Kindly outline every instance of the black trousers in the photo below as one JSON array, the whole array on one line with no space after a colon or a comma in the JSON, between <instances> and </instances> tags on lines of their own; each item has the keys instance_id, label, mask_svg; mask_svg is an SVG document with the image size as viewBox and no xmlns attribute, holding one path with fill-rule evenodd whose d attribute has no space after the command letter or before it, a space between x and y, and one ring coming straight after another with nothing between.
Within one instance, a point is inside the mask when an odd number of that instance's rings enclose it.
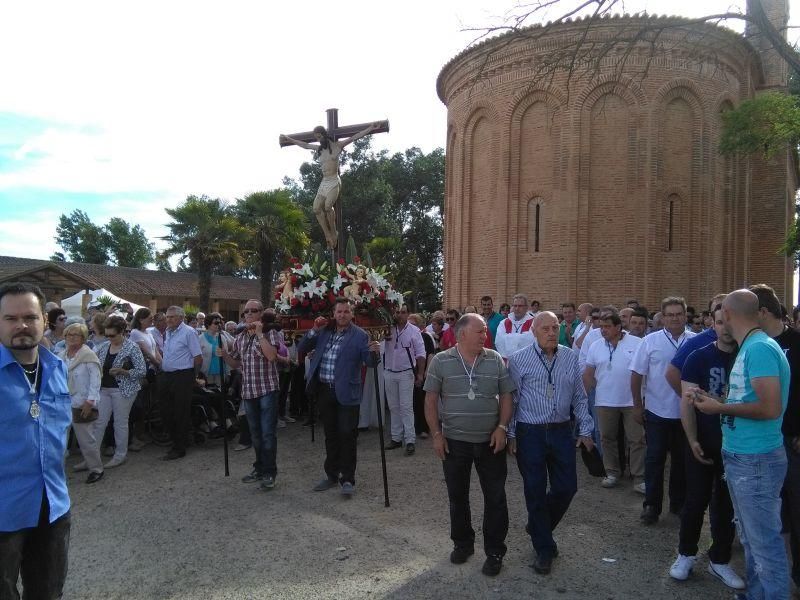
<instances>
[{"instance_id":1,"label":"black trousers","mask_svg":"<svg viewBox=\"0 0 800 600\"><path fill-rule=\"evenodd\" d=\"M305 362L301 361L291 372L290 412L291 416L296 417L306 413L308 409L308 399L306 395L305 368Z\"/></svg>"},{"instance_id":2,"label":"black trousers","mask_svg":"<svg viewBox=\"0 0 800 600\"><path fill-rule=\"evenodd\" d=\"M727 564L731 557L731 549L735 533L735 527L733 523L733 508L724 474L720 449L713 450L704 446L704 455L713 461L713 465L704 465L697 461L687 443L685 447L685 462L686 494L682 512L679 539L679 553L688 556L695 556L698 551L698 546L706 508L708 508L712 540L712 544L708 552L709 561L719 564Z\"/></svg>"},{"instance_id":3,"label":"black trousers","mask_svg":"<svg viewBox=\"0 0 800 600\"><path fill-rule=\"evenodd\" d=\"M359 405L342 405L337 401L334 390L326 384L320 382L317 386L317 405L325 436L326 455L324 469L329 479L355 484L355 474L357 459L357 431L359 416Z\"/></svg>"},{"instance_id":4,"label":"black trousers","mask_svg":"<svg viewBox=\"0 0 800 600\"><path fill-rule=\"evenodd\" d=\"M645 430L647 447L645 457L645 475L646 493L643 505L656 507L657 514L661 515L663 502L664 486L664 475L667 456L670 455L670 471L668 492L671 511L677 511L682 507L685 499L685 471L684 449L686 443L680 419L671 419L660 417L649 411L645 411Z\"/></svg>"},{"instance_id":5,"label":"black trousers","mask_svg":"<svg viewBox=\"0 0 800 600\"><path fill-rule=\"evenodd\" d=\"M469 497L472 465L475 465L484 498L484 509L482 529L485 554L504 556L507 549L504 541L508 531L508 513L505 489L507 473L506 452L494 453L487 443L476 443L454 440L447 438L448 451L443 462L443 469L449 498L451 529L451 538L456 548L470 548L474 546L475 533L472 527Z\"/></svg>"},{"instance_id":6,"label":"black trousers","mask_svg":"<svg viewBox=\"0 0 800 600\"><path fill-rule=\"evenodd\" d=\"M38 526L13 532L0 532L0 600L18 600L20 596L17 586L18 579L21 574L23 589L22 596L23 600L55 600L61 598L67 574L70 530L70 512L49 524L49 503L44 492Z\"/></svg>"},{"instance_id":7,"label":"black trousers","mask_svg":"<svg viewBox=\"0 0 800 600\"><path fill-rule=\"evenodd\" d=\"M422 387L414 385L413 394L413 405L415 429L415 433L418 435L422 433L428 433L429 429L427 423L424 412L424 403L426 394Z\"/></svg>"},{"instance_id":8,"label":"black trousers","mask_svg":"<svg viewBox=\"0 0 800 600\"><path fill-rule=\"evenodd\" d=\"M178 371L158 373L158 382L159 403L162 419L167 430L170 434L174 450L178 452L185 452L190 428L191 400L195 377L193 368Z\"/></svg>"},{"instance_id":9,"label":"black trousers","mask_svg":"<svg viewBox=\"0 0 800 600\"><path fill-rule=\"evenodd\" d=\"M790 438L786 438L785 445L788 460L787 471L782 492L783 503L782 507L783 529L789 531L792 562L791 569L791 576L796 585L800 585L800 455L793 450Z\"/></svg>"}]
</instances>

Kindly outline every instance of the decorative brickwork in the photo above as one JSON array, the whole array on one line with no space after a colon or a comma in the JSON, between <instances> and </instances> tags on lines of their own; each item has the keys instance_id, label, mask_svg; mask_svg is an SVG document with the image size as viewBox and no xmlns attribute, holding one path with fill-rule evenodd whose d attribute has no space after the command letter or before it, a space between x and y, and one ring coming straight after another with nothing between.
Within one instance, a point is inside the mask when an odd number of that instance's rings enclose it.
<instances>
[{"instance_id":1,"label":"decorative brickwork","mask_svg":"<svg viewBox=\"0 0 800 600\"><path fill-rule=\"evenodd\" d=\"M486 292L500 302L520 291L552 308L565 300L621 304L633 296L652 308L666 295L681 294L699 308L715 293L758 282L773 284L782 300L792 306L791 263L777 253L790 224L796 182L790 153L772 160L723 158L716 151L721 130L721 112L756 94L766 82L773 88L785 72L770 53L754 47L733 32L709 25L691 25L671 16L662 21L681 27L664 30L660 38L665 50L651 59L649 46L613 50L595 73L555 71L543 77L538 69L560 39L573 39L587 31L582 21L531 30L537 35L493 38L461 53L443 68L437 83L438 94L448 108L445 220L445 306L473 305ZM637 26L637 17L608 18L588 30L588 41L602 42ZM779 22L785 0L764 1L770 16ZM647 78L640 77L644 64L649 64ZM624 68L618 62L626 51Z\"/></svg>"}]
</instances>

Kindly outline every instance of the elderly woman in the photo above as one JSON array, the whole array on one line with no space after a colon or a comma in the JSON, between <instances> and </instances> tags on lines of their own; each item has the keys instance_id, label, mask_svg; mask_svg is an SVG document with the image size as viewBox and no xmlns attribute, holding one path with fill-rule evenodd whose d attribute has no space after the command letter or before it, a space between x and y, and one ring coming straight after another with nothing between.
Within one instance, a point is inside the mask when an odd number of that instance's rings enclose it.
<instances>
[{"instance_id":1,"label":"elderly woman","mask_svg":"<svg viewBox=\"0 0 800 600\"><path fill-rule=\"evenodd\" d=\"M84 460L73 467L75 472L90 470L86 483L91 484L100 480L104 473L98 444L95 437L94 428L98 413L96 408L99 399L101 375L100 363L98 357L86 344L88 337L88 330L85 324L76 322L69 325L64 329L66 347L58 356L66 363L68 370L68 383L73 415L73 429Z\"/></svg>"},{"instance_id":2,"label":"elderly woman","mask_svg":"<svg viewBox=\"0 0 800 600\"><path fill-rule=\"evenodd\" d=\"M134 399L141 388L140 381L146 374L146 366L142 352L135 343L124 337L127 325L124 318L117 316L109 316L104 323L104 334L107 341L97 346L95 350L102 368L99 409L99 417L96 422L95 434L101 437L112 415L114 416L114 429L115 451L111 460L105 464L105 468L112 468L123 464L127 458L129 427L129 415Z\"/></svg>"},{"instance_id":3,"label":"elderly woman","mask_svg":"<svg viewBox=\"0 0 800 600\"><path fill-rule=\"evenodd\" d=\"M224 320L220 313L212 312L206 318L206 329L199 333L199 340L202 354L202 365L201 370L205 375L206 384L222 386L222 373L220 367L221 360L217 356L216 352L220 338L227 351L232 350L233 339L223 328Z\"/></svg>"}]
</instances>

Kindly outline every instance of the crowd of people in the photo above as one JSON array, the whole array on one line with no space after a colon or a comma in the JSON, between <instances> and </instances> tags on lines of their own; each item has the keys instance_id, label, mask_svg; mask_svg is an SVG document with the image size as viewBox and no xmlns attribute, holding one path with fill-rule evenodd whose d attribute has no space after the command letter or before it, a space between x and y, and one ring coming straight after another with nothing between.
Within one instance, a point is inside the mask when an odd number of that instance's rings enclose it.
<instances>
[{"instance_id":1,"label":"crowd of people","mask_svg":"<svg viewBox=\"0 0 800 600\"><path fill-rule=\"evenodd\" d=\"M191 397L196 386L224 386L240 400L239 449L254 448L253 468L241 479L270 492L276 485L279 461L276 429L300 416L322 424L325 440L324 477L311 488L318 493L337 488L345 498L355 495L358 438L365 367L380 369L390 425L386 449L415 455L418 438L427 438L442 464L448 494L453 564L465 563L476 549L469 499L470 473L474 464L484 498L482 573L494 577L501 572L509 523L506 494L507 456L513 457L521 474L536 573L549 574L560 552L554 534L578 489L576 455L602 464L601 489L629 485L632 493L642 495L641 525L657 523L665 507L680 517L677 556L668 573L677 580L687 580L696 566L705 514L708 510L712 540L707 571L746 598L788 598L789 579L800 585L800 339L796 326L799 310L788 316L772 289L765 284L714 296L699 314L678 297L666 297L654 315L633 299L622 308L565 302L551 312L519 293L495 312L493 298L484 295L478 305L421 315L401 306L381 344L355 325L351 301L339 298L330 318L318 317L311 330L293 337L282 333L275 311L249 299L237 323L215 313L188 316L176 305L159 314L143 307L128 317L98 311L84 322L45 302L39 289L22 283L0 287L0 389L11 405L2 427L0 486L10 492L0 496L0 597L18 597L17 578L21 572L24 589L59 592L64 583L70 520L64 458L70 424L83 457L73 470L88 471L87 484L102 480L105 470L125 464L128 450L139 449L137 405L155 396L172 445L163 460L182 460L191 441ZM746 574L741 578L729 565L736 531L744 549ZM791 566L780 534L790 533ZM208 409L217 422L227 417ZM25 557L44 555L35 565Z\"/></svg>"}]
</instances>

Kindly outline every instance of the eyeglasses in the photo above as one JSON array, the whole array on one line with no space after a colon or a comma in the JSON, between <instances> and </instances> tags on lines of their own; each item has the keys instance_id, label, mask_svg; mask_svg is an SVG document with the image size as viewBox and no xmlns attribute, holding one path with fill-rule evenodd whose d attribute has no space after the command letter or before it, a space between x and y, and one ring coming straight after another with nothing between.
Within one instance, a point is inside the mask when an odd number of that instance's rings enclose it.
<instances>
[{"instance_id":1,"label":"eyeglasses","mask_svg":"<svg viewBox=\"0 0 800 600\"><path fill-rule=\"evenodd\" d=\"M451 322L455 321L456 320L455 317L448 317L447 316L446 321Z\"/></svg>"},{"instance_id":2,"label":"eyeglasses","mask_svg":"<svg viewBox=\"0 0 800 600\"><path fill-rule=\"evenodd\" d=\"M264 311L261 309L245 309L243 312L243 314L251 314L260 313Z\"/></svg>"},{"instance_id":3,"label":"eyeglasses","mask_svg":"<svg viewBox=\"0 0 800 600\"><path fill-rule=\"evenodd\" d=\"M684 316L684 312L680 312L678 313L664 313L663 317L668 318L679 318Z\"/></svg>"},{"instance_id":4,"label":"eyeglasses","mask_svg":"<svg viewBox=\"0 0 800 600\"><path fill-rule=\"evenodd\" d=\"M109 339L113 339L119 336L121 334L115 333L105 333L105 337Z\"/></svg>"}]
</instances>

